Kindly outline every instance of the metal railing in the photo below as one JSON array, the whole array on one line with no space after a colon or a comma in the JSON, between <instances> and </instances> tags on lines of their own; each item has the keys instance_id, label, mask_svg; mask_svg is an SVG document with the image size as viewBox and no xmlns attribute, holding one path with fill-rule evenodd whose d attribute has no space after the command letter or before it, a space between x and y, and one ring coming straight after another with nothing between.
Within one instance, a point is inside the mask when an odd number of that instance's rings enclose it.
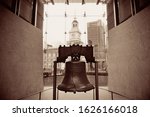
<instances>
[{"instance_id":1,"label":"metal railing","mask_svg":"<svg viewBox=\"0 0 150 117\"><path fill-rule=\"evenodd\" d=\"M107 91L111 93L111 100L114 100L114 94L118 95L119 96L123 97L129 100L133 100L133 99L123 95L113 91L109 90L110 89L99 88L99 89Z\"/></svg>"},{"instance_id":2,"label":"metal railing","mask_svg":"<svg viewBox=\"0 0 150 117\"><path fill-rule=\"evenodd\" d=\"M111 91L111 90L99 87L100 90L104 90L110 92L111 96L111 100L114 100L114 94L115 94L122 97L127 99L128 100L135 100L133 99L128 97L113 91ZM22 100L28 98L26 97L30 97L38 94L39 96L39 100L43 99L40 97L42 97L42 93L49 90L52 90L52 86L51 88L48 88L39 92L26 96L19 99L17 100Z\"/></svg>"}]
</instances>

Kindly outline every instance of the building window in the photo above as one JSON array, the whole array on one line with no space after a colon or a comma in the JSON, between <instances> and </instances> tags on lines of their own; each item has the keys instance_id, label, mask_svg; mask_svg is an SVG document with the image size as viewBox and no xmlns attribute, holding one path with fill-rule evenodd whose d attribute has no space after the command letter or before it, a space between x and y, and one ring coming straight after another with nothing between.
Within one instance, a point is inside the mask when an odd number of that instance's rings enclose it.
<instances>
[{"instance_id":1,"label":"building window","mask_svg":"<svg viewBox=\"0 0 150 117\"><path fill-rule=\"evenodd\" d=\"M48 56L51 57L51 53L49 53Z\"/></svg>"},{"instance_id":2,"label":"building window","mask_svg":"<svg viewBox=\"0 0 150 117\"><path fill-rule=\"evenodd\" d=\"M138 12L142 10L144 8L150 4L150 0L135 0L136 8L136 12Z\"/></svg>"},{"instance_id":3,"label":"building window","mask_svg":"<svg viewBox=\"0 0 150 117\"><path fill-rule=\"evenodd\" d=\"M115 26L114 21L114 11L113 4L113 0L111 0L107 5L107 17L108 25L108 29L110 29L114 27Z\"/></svg>"},{"instance_id":4,"label":"building window","mask_svg":"<svg viewBox=\"0 0 150 117\"><path fill-rule=\"evenodd\" d=\"M20 7L20 11L19 16L21 17L30 23L32 22L32 16L33 4L33 0L21 0Z\"/></svg>"},{"instance_id":5,"label":"building window","mask_svg":"<svg viewBox=\"0 0 150 117\"><path fill-rule=\"evenodd\" d=\"M0 4L1 3L6 7L9 9L11 9L12 1L13 0L0 0Z\"/></svg>"},{"instance_id":6,"label":"building window","mask_svg":"<svg viewBox=\"0 0 150 117\"><path fill-rule=\"evenodd\" d=\"M53 58L55 58L55 53L53 53Z\"/></svg>"},{"instance_id":7,"label":"building window","mask_svg":"<svg viewBox=\"0 0 150 117\"><path fill-rule=\"evenodd\" d=\"M43 30L43 2L42 4L40 0L17 0L20 1L19 7L19 11L18 15L28 22L40 29Z\"/></svg>"},{"instance_id":8,"label":"building window","mask_svg":"<svg viewBox=\"0 0 150 117\"><path fill-rule=\"evenodd\" d=\"M44 10L43 5L40 1L38 1L38 5L37 14L37 25L36 23L37 27L38 28L42 30L43 30L43 11L44 13L43 8Z\"/></svg>"},{"instance_id":9,"label":"building window","mask_svg":"<svg viewBox=\"0 0 150 117\"><path fill-rule=\"evenodd\" d=\"M116 4L118 5L116 5L118 14L117 16L119 21L118 22L119 24L126 20L130 17L132 16L131 9L131 1L129 0L117 0Z\"/></svg>"},{"instance_id":10,"label":"building window","mask_svg":"<svg viewBox=\"0 0 150 117\"><path fill-rule=\"evenodd\" d=\"M42 2L39 0L0 0L0 4L4 5L3 6L11 11L18 16L22 18L33 25L42 30L43 28L43 6L44 6Z\"/></svg>"}]
</instances>

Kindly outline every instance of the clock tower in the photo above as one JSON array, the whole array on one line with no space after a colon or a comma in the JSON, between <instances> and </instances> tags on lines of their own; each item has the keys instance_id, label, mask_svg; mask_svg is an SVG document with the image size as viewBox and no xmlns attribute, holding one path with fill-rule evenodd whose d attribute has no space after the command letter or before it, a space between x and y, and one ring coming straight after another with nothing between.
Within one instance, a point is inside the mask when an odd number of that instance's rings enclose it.
<instances>
[{"instance_id":1,"label":"clock tower","mask_svg":"<svg viewBox=\"0 0 150 117\"><path fill-rule=\"evenodd\" d=\"M72 23L72 27L69 33L69 41L67 42L69 46L70 45L76 44L74 45L79 44L80 45L84 43L82 41L81 43L80 35L81 37L81 32L79 31L78 24L79 24L77 20L76 19L75 17Z\"/></svg>"}]
</instances>

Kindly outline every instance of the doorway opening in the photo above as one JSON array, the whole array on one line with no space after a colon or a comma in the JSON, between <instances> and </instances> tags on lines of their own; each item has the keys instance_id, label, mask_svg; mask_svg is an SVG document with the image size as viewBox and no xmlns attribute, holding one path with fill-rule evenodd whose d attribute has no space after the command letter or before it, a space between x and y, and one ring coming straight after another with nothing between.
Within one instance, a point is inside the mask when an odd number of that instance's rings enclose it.
<instances>
[{"instance_id":1,"label":"doorway opening","mask_svg":"<svg viewBox=\"0 0 150 117\"><path fill-rule=\"evenodd\" d=\"M43 35L43 67L44 81L45 85L51 86L52 84L53 71L54 71L53 67L54 63L58 56L58 47L61 45L69 46L69 43L75 34L71 34L73 25L73 21L77 20L78 24L78 31L81 35L80 34L80 39L82 43L83 46L88 45L92 45L93 47L93 52L95 59L99 62L98 66L99 70L99 72L107 72L107 40L108 36L107 29L107 19L106 4L99 3L97 6L95 3L87 3L83 5L80 3L69 3L69 5L62 3L55 3L55 5L49 3L44 5L44 14ZM61 82L64 74L65 63L59 63L57 66L57 75L61 78L58 78L58 82ZM86 66L86 70L88 75L92 75L94 71L94 64L92 64L88 63ZM107 78L103 78L106 79L102 84L103 85L107 85Z\"/></svg>"}]
</instances>

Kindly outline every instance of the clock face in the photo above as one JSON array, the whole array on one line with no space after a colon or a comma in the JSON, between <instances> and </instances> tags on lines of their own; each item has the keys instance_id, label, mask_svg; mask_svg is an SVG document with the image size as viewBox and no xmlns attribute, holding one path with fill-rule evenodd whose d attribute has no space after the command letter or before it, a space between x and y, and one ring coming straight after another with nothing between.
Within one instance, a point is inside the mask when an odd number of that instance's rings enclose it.
<instances>
[{"instance_id":1,"label":"clock face","mask_svg":"<svg viewBox=\"0 0 150 117\"><path fill-rule=\"evenodd\" d=\"M70 38L80 38L80 34L76 33L72 33L70 36L72 37Z\"/></svg>"}]
</instances>

